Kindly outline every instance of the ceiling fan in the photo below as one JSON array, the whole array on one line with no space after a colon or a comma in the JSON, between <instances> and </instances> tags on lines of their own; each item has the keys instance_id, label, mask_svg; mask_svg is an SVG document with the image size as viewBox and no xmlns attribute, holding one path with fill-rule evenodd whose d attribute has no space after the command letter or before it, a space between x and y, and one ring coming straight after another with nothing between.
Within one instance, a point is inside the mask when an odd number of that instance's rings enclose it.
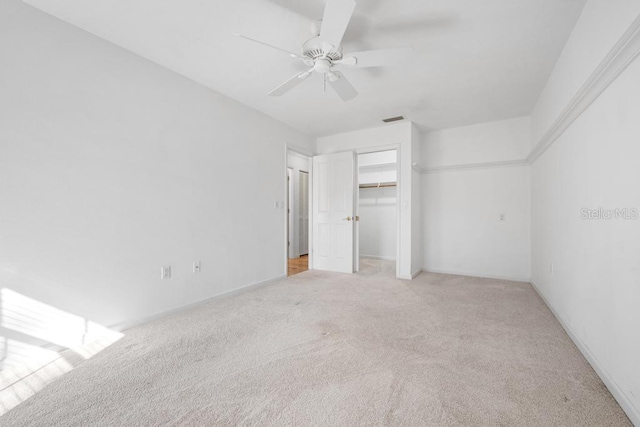
<instances>
[{"instance_id":1,"label":"ceiling fan","mask_svg":"<svg viewBox=\"0 0 640 427\"><path fill-rule=\"evenodd\" d=\"M302 46L302 54L297 54L255 39L238 34L233 35L288 53L292 57L298 59L311 68L305 71L298 73L270 92L270 96L280 96L286 93L305 80L315 72L322 75L325 94L327 82L343 101L348 101L356 97L358 93L346 78L340 70L351 68L360 68L396 65L412 55L412 47L405 47L365 51L348 53L343 55L341 42L356 6L355 0L327 0L322 20L317 22L314 26L314 37L305 42Z\"/></svg>"}]
</instances>

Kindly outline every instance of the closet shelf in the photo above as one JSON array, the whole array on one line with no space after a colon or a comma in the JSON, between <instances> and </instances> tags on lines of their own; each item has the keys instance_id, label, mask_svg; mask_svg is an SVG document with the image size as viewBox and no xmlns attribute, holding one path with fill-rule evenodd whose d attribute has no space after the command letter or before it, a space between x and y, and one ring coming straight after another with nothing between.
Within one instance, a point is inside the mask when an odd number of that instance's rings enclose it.
<instances>
[{"instance_id":1,"label":"closet shelf","mask_svg":"<svg viewBox=\"0 0 640 427\"><path fill-rule=\"evenodd\" d=\"M395 187L397 186L397 182L380 182L378 183L367 183L359 184L359 188L376 188L391 187Z\"/></svg>"}]
</instances>

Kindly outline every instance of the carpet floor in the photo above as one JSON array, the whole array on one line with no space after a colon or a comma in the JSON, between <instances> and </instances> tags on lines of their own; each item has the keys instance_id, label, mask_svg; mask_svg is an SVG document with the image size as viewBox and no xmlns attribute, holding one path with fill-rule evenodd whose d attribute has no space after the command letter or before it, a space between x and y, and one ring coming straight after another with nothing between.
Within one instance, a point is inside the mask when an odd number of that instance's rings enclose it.
<instances>
[{"instance_id":1,"label":"carpet floor","mask_svg":"<svg viewBox=\"0 0 640 427\"><path fill-rule=\"evenodd\" d=\"M514 282L425 273L410 282L393 278L393 264L363 259L362 272L354 275L308 271L272 284L213 301L127 331L122 339L66 374L0 418L2 426L41 426L267 425L318 426L387 425L418 426L433 425L630 426L630 421L529 284Z\"/></svg>"}]
</instances>

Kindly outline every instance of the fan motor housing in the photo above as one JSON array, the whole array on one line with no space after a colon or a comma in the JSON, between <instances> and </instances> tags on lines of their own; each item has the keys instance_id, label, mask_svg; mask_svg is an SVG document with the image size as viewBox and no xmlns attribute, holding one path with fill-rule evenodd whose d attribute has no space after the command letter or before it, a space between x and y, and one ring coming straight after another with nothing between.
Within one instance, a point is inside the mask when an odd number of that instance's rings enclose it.
<instances>
[{"instance_id":1,"label":"fan motor housing","mask_svg":"<svg viewBox=\"0 0 640 427\"><path fill-rule=\"evenodd\" d=\"M338 47L331 50L328 53L324 51L324 46L326 46L319 37L314 37L303 44L302 54L306 57L313 61L326 55L326 58L332 61L334 61L342 59L342 46L338 46Z\"/></svg>"}]
</instances>

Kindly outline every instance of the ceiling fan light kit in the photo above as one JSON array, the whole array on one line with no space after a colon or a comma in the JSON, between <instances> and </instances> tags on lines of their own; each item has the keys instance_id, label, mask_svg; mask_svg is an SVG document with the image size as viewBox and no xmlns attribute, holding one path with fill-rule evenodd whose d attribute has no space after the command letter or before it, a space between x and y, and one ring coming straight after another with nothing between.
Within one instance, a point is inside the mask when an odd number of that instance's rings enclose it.
<instances>
[{"instance_id":1,"label":"ceiling fan light kit","mask_svg":"<svg viewBox=\"0 0 640 427\"><path fill-rule=\"evenodd\" d=\"M301 55L280 48L261 41L238 34L233 35L288 53L292 58L300 60L311 69L295 75L270 92L270 96L280 96L288 92L315 72L323 76L323 88L328 83L336 93L344 102L356 97L358 93L352 85L340 71L351 68L361 68L387 66L395 65L412 55L412 47L407 47L356 52L343 55L342 46L342 39L356 7L356 0L327 0L322 20L315 23L313 27L314 36L302 45Z\"/></svg>"}]
</instances>

